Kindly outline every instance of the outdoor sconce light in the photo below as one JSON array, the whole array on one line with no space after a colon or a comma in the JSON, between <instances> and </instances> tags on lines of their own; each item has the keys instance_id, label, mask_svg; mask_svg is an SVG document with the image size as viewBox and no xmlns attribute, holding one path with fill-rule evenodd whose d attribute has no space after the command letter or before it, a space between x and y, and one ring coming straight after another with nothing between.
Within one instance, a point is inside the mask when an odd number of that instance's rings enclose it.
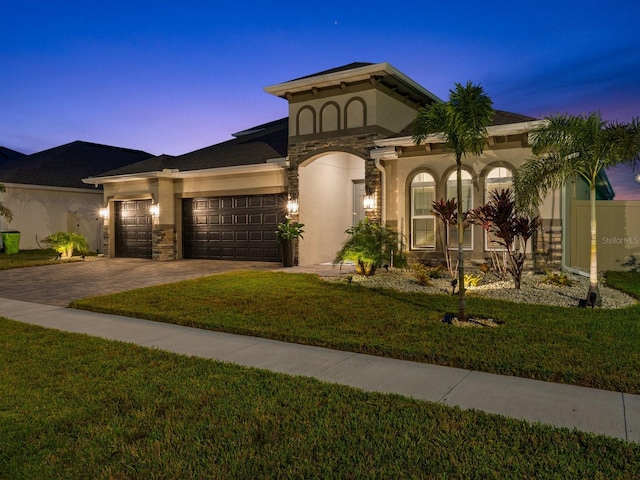
<instances>
[{"instance_id":1,"label":"outdoor sconce light","mask_svg":"<svg viewBox=\"0 0 640 480\"><path fill-rule=\"evenodd\" d=\"M293 199L289 196L287 204L287 212L290 214L297 214L299 210L299 204L297 200L298 199Z\"/></svg>"},{"instance_id":2,"label":"outdoor sconce light","mask_svg":"<svg viewBox=\"0 0 640 480\"><path fill-rule=\"evenodd\" d=\"M363 198L363 206L365 210L373 210L375 207L375 195L365 195Z\"/></svg>"},{"instance_id":3,"label":"outdoor sconce light","mask_svg":"<svg viewBox=\"0 0 640 480\"><path fill-rule=\"evenodd\" d=\"M149 211L150 211L151 215L156 217L159 216L159 204L155 203L157 204L151 204Z\"/></svg>"},{"instance_id":4,"label":"outdoor sconce light","mask_svg":"<svg viewBox=\"0 0 640 480\"><path fill-rule=\"evenodd\" d=\"M104 219L110 218L109 217L109 208L107 207L103 207L99 209L99 216Z\"/></svg>"}]
</instances>

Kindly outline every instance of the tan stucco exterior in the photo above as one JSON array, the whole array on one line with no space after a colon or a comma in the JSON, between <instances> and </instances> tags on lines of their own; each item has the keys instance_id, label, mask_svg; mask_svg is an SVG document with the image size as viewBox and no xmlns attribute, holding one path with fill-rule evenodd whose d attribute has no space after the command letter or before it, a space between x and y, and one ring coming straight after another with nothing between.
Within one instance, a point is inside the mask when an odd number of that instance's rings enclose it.
<instances>
[{"instance_id":1,"label":"tan stucco exterior","mask_svg":"<svg viewBox=\"0 0 640 480\"><path fill-rule=\"evenodd\" d=\"M13 222L9 223L0 218L0 231L13 230L21 232L20 249L37 249L44 245L40 241L49 235L61 231L79 233L86 237L92 252L102 251L102 222L98 214L100 208L103 204L103 193L99 190L42 186L5 183L6 190L2 197L3 204L13 212Z\"/></svg>"}]
</instances>

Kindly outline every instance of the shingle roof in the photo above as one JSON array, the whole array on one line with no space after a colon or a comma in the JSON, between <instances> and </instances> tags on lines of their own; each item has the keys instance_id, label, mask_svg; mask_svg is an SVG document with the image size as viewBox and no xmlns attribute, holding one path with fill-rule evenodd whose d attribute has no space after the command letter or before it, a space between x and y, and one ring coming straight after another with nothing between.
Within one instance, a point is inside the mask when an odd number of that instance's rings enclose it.
<instances>
[{"instance_id":1,"label":"shingle roof","mask_svg":"<svg viewBox=\"0 0 640 480\"><path fill-rule=\"evenodd\" d=\"M330 69L319 72L301 77L292 80L290 81L295 81L314 77L329 74L350 70L367 66L374 65L374 63L362 62L352 62L352 63Z\"/></svg>"},{"instance_id":2,"label":"shingle roof","mask_svg":"<svg viewBox=\"0 0 640 480\"><path fill-rule=\"evenodd\" d=\"M83 183L82 179L99 173L105 170L119 167L142 160L152 155L146 152L79 141L70 143L40 152L5 161L0 170L0 181L6 183L41 185L80 188L95 188L94 186Z\"/></svg>"},{"instance_id":3,"label":"shingle roof","mask_svg":"<svg viewBox=\"0 0 640 480\"><path fill-rule=\"evenodd\" d=\"M243 165L261 164L271 159L285 157L287 153L288 141L288 117L254 127L235 134L236 138L182 155L175 157L164 155L148 159L140 162L102 173L96 176L109 176L158 171L165 169L177 169L181 171L187 171Z\"/></svg>"},{"instance_id":4,"label":"shingle roof","mask_svg":"<svg viewBox=\"0 0 640 480\"><path fill-rule=\"evenodd\" d=\"M17 158L23 157L26 155L22 153L5 147L0 146L0 164L6 162L4 161L11 160Z\"/></svg>"},{"instance_id":5,"label":"shingle roof","mask_svg":"<svg viewBox=\"0 0 640 480\"><path fill-rule=\"evenodd\" d=\"M510 124L533 121L537 120L536 118L516 113L499 110L495 110L495 114L492 123L493 126ZM413 132L413 121L402 130L402 131L391 137L402 137L411 136Z\"/></svg>"}]
</instances>

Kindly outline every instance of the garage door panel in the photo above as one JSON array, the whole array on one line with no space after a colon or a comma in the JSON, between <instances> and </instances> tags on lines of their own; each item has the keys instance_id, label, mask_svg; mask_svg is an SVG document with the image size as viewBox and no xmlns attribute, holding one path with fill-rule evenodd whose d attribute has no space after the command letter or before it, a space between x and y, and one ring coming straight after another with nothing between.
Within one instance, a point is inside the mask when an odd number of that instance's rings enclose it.
<instances>
[{"instance_id":1,"label":"garage door panel","mask_svg":"<svg viewBox=\"0 0 640 480\"><path fill-rule=\"evenodd\" d=\"M128 201L115 202L115 256L119 257L134 258L152 258L152 218L150 212L151 200L134 200Z\"/></svg>"},{"instance_id":2,"label":"garage door panel","mask_svg":"<svg viewBox=\"0 0 640 480\"><path fill-rule=\"evenodd\" d=\"M185 258L207 258L272 261L280 261L280 247L275 237L276 224L284 219L284 207L286 200L283 195L242 195L231 197L231 196L189 199L183 199L183 248ZM204 215L207 219L206 223L196 223L191 219Z\"/></svg>"}]
</instances>

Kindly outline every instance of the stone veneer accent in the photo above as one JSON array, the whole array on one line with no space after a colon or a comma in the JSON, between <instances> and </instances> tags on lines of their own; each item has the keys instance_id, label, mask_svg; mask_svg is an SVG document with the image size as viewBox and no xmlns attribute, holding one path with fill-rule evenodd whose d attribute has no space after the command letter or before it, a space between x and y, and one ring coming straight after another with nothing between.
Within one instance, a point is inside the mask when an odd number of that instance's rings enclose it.
<instances>
[{"instance_id":1,"label":"stone veneer accent","mask_svg":"<svg viewBox=\"0 0 640 480\"><path fill-rule=\"evenodd\" d=\"M109 234L110 224L108 220L106 220L103 225L102 233L103 231L102 240L102 251L103 255L107 258L111 257L112 252L110 250L110 236Z\"/></svg>"},{"instance_id":2,"label":"stone veneer accent","mask_svg":"<svg viewBox=\"0 0 640 480\"><path fill-rule=\"evenodd\" d=\"M375 161L369 157L369 152L375 147L374 140L384 137L378 133L364 133L364 134L340 136L304 141L293 141L296 139L290 137L288 149L289 164L288 175L288 193L295 198L299 198L299 182L298 167L300 163L316 154L331 151L352 153L365 159L365 188L368 194L376 194L377 204L375 210L367 213L367 217L376 220L381 218L381 199L382 195L381 188L381 172L375 167ZM297 215L292 215L293 219L297 221Z\"/></svg>"},{"instance_id":3,"label":"stone veneer accent","mask_svg":"<svg viewBox=\"0 0 640 480\"><path fill-rule=\"evenodd\" d=\"M155 261L164 261L175 260L175 232L174 225L168 224L161 224L157 225L154 225L152 231L152 259Z\"/></svg>"}]
</instances>

